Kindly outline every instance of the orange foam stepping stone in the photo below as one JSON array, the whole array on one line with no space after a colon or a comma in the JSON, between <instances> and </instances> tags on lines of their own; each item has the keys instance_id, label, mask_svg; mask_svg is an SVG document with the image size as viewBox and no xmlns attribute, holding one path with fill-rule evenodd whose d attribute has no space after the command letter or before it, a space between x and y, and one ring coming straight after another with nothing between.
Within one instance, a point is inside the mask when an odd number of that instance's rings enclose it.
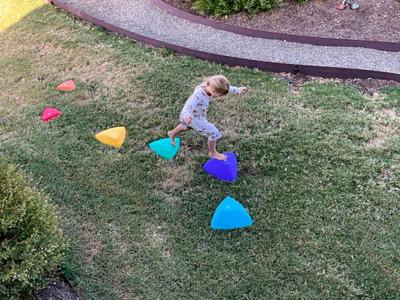
<instances>
[{"instance_id":1,"label":"orange foam stepping stone","mask_svg":"<svg viewBox=\"0 0 400 300\"><path fill-rule=\"evenodd\" d=\"M112 146L116 148L120 148L124 142L126 137L126 131L125 127L113 127L115 128L110 128L100 132L95 135L95 138L100 142L104 144Z\"/></svg>"},{"instance_id":2,"label":"orange foam stepping stone","mask_svg":"<svg viewBox=\"0 0 400 300\"><path fill-rule=\"evenodd\" d=\"M60 84L56 87L58 89L56 90L65 91L71 91L76 89L76 85L74 81L75 80L70 80L66 81Z\"/></svg>"}]
</instances>

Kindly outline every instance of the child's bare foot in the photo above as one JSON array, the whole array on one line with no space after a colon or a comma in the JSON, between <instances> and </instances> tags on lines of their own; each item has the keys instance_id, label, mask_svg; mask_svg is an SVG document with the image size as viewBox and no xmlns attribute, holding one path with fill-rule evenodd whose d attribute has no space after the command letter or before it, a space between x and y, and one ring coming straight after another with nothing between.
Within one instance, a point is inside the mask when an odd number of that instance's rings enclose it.
<instances>
[{"instance_id":1,"label":"child's bare foot","mask_svg":"<svg viewBox=\"0 0 400 300\"><path fill-rule=\"evenodd\" d=\"M175 142L174 135L172 131L168 131L167 133L171 140L171 144L174 146L175 146Z\"/></svg>"},{"instance_id":2,"label":"child's bare foot","mask_svg":"<svg viewBox=\"0 0 400 300\"><path fill-rule=\"evenodd\" d=\"M227 158L227 156L221 153L217 152L211 153L213 152L209 152L209 156L214 159L221 160L225 161Z\"/></svg>"}]
</instances>

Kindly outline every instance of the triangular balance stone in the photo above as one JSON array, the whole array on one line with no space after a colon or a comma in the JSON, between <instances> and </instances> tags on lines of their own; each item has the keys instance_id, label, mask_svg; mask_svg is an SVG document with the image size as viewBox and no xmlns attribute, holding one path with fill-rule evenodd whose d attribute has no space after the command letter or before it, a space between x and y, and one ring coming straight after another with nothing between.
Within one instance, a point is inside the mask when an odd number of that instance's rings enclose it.
<instances>
[{"instance_id":1,"label":"triangular balance stone","mask_svg":"<svg viewBox=\"0 0 400 300\"><path fill-rule=\"evenodd\" d=\"M150 143L149 146L151 150L161 157L168 160L172 160L178 152L180 148L181 140L180 138L175 138L175 145L174 147L171 143L171 139L169 138L165 138L163 139L157 140Z\"/></svg>"},{"instance_id":2,"label":"triangular balance stone","mask_svg":"<svg viewBox=\"0 0 400 300\"><path fill-rule=\"evenodd\" d=\"M64 91L71 91L76 89L76 86L74 80L70 80L66 81L60 84L56 87L57 90Z\"/></svg>"},{"instance_id":3,"label":"triangular balance stone","mask_svg":"<svg viewBox=\"0 0 400 300\"><path fill-rule=\"evenodd\" d=\"M43 110L42 115L42 117L41 118L43 122L47 122L58 117L62 114L62 112L56 108L47 107Z\"/></svg>"},{"instance_id":4,"label":"triangular balance stone","mask_svg":"<svg viewBox=\"0 0 400 300\"><path fill-rule=\"evenodd\" d=\"M113 127L115 128L110 128L101 132L96 134L95 137L97 140L104 144L112 146L116 148L120 148L124 142L126 137L126 131L125 127Z\"/></svg>"},{"instance_id":5,"label":"triangular balance stone","mask_svg":"<svg viewBox=\"0 0 400 300\"><path fill-rule=\"evenodd\" d=\"M236 181L237 177L237 160L235 154L232 152L226 152L223 154L227 155L226 161L219 160L215 159L210 159L204 164L203 169L209 174L217 178L222 181L232 182Z\"/></svg>"},{"instance_id":6,"label":"triangular balance stone","mask_svg":"<svg viewBox=\"0 0 400 300\"><path fill-rule=\"evenodd\" d=\"M220 203L215 212L212 218L211 223L211 228L224 230L241 228L250 226L254 223L252 219L245 208L236 200L228 196Z\"/></svg>"}]
</instances>

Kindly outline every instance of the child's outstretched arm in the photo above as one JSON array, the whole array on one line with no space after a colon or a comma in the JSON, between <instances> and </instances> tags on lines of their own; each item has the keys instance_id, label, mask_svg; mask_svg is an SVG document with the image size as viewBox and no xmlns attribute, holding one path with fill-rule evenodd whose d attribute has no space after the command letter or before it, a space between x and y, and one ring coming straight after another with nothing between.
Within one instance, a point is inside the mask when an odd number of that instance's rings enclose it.
<instances>
[{"instance_id":1,"label":"child's outstretched arm","mask_svg":"<svg viewBox=\"0 0 400 300\"><path fill-rule=\"evenodd\" d=\"M241 87L229 86L229 92L239 94L246 93L248 89L246 88L248 87Z\"/></svg>"}]
</instances>

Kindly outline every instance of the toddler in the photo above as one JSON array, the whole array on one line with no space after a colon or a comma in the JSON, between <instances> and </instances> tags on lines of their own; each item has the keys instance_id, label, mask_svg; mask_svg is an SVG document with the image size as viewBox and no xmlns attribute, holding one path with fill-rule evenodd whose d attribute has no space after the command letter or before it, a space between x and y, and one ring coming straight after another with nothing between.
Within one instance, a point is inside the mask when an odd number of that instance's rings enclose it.
<instances>
[{"instance_id":1,"label":"toddler","mask_svg":"<svg viewBox=\"0 0 400 300\"><path fill-rule=\"evenodd\" d=\"M230 86L226 77L221 75L215 75L205 80L201 85L197 87L192 95L187 100L180 114L179 121L180 119L180 124L170 131L168 131L168 135L171 139L171 143L175 146L175 141L174 139L175 135L182 131L193 129L200 134L208 138L208 145L209 157L220 160L226 160L227 156L216 151L216 141L222 137L222 136L216 126L207 121L207 115L209 104L213 97L217 97L225 95L229 92L231 92L239 94L247 92L247 87L239 87Z\"/></svg>"}]
</instances>

